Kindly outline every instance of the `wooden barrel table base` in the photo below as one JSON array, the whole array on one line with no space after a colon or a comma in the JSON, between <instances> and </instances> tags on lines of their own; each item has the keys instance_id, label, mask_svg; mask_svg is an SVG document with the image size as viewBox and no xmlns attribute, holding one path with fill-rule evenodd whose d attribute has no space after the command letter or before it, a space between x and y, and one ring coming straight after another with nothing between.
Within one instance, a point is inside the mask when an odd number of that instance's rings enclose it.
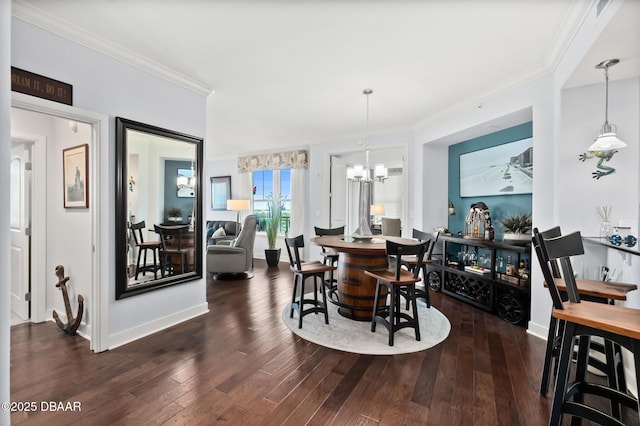
<instances>
[{"instance_id":1,"label":"wooden barrel table base","mask_svg":"<svg viewBox=\"0 0 640 426\"><path fill-rule=\"evenodd\" d=\"M376 284L376 280L364 274L365 270L375 271L378 270L384 270L388 267L386 254L377 255L377 256L340 252L339 257L337 274L338 278L338 289L339 307L338 311L340 315L352 319L362 321L371 321L372 315ZM379 301L379 306L385 306L386 298L386 289Z\"/></svg>"}]
</instances>

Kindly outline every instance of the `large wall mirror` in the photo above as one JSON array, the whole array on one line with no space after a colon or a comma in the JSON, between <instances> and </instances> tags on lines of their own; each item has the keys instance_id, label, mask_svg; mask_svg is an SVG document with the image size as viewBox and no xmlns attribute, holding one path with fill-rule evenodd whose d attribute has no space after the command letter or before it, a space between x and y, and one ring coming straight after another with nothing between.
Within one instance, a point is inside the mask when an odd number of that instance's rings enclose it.
<instances>
[{"instance_id":1,"label":"large wall mirror","mask_svg":"<svg viewBox=\"0 0 640 426\"><path fill-rule=\"evenodd\" d=\"M203 139L117 117L116 125L116 300L164 287L202 278L202 173Z\"/></svg>"}]
</instances>

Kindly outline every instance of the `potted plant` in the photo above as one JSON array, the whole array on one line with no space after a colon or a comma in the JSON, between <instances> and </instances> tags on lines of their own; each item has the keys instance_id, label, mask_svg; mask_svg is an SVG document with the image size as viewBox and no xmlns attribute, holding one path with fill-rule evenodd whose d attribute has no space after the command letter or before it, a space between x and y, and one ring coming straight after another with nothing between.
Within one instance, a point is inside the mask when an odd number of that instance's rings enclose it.
<instances>
[{"instance_id":1,"label":"potted plant","mask_svg":"<svg viewBox=\"0 0 640 426\"><path fill-rule=\"evenodd\" d=\"M499 222L505 231L503 241L508 244L528 244L531 240L531 236L529 233L532 228L532 222L531 213L523 212L500 219Z\"/></svg>"},{"instance_id":2,"label":"potted plant","mask_svg":"<svg viewBox=\"0 0 640 426\"><path fill-rule=\"evenodd\" d=\"M268 266L277 266L280 258L281 250L280 248L276 248L276 241L280 226L285 197L276 198L271 194L266 196L268 211L268 216L265 221L265 230L267 237L268 247L265 251L265 256Z\"/></svg>"},{"instance_id":3,"label":"potted plant","mask_svg":"<svg viewBox=\"0 0 640 426\"><path fill-rule=\"evenodd\" d=\"M183 214L182 210L178 207L172 207L168 209L167 208L167 212L168 220L174 222L181 222L182 220L182 214Z\"/></svg>"}]
</instances>

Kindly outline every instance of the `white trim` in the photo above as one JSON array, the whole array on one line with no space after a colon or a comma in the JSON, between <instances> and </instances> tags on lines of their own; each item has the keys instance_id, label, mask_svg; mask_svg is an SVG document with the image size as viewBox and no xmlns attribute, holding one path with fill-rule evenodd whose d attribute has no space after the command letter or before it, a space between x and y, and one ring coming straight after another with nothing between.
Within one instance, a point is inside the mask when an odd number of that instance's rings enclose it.
<instances>
[{"instance_id":1,"label":"white trim","mask_svg":"<svg viewBox=\"0 0 640 426\"><path fill-rule=\"evenodd\" d=\"M110 336L108 349L113 349L171 327L209 312L208 303L204 303L187 309L139 326L114 334Z\"/></svg>"},{"instance_id":2,"label":"white trim","mask_svg":"<svg viewBox=\"0 0 640 426\"><path fill-rule=\"evenodd\" d=\"M529 320L527 329L527 333L531 335L539 338L545 341L547 340L548 332L548 327L544 327L536 323L530 321Z\"/></svg>"},{"instance_id":3,"label":"white trim","mask_svg":"<svg viewBox=\"0 0 640 426\"><path fill-rule=\"evenodd\" d=\"M19 0L13 0L12 5L12 16L67 39L129 65L133 66L149 74L156 76L200 95L208 95L214 92L211 86L205 83L191 78L168 67L143 56L115 43L84 30L77 26L45 12L32 5Z\"/></svg>"},{"instance_id":4,"label":"white trim","mask_svg":"<svg viewBox=\"0 0 640 426\"><path fill-rule=\"evenodd\" d=\"M92 221L92 244L94 252L92 258L92 275L91 294L88 299L93 326L89 328L90 336L90 349L96 352L107 350L108 334L108 280L103 280L101 265L107 265L109 248L107 235L109 229L102 212L103 206L109 206L109 192L106 188L109 176L107 168L101 166L101 159L109 159L108 117L105 115L19 93L12 92L12 107L18 108L90 124L94 132L91 147L96 154L91 155L90 182L95 182L94 190L90 192L89 204L91 209Z\"/></svg>"}]
</instances>

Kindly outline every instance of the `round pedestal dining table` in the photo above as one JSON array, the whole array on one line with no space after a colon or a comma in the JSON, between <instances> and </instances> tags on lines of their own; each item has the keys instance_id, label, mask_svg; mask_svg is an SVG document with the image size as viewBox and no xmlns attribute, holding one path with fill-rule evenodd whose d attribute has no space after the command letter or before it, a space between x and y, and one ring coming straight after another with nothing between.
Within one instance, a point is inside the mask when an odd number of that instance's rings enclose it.
<instances>
[{"instance_id":1,"label":"round pedestal dining table","mask_svg":"<svg viewBox=\"0 0 640 426\"><path fill-rule=\"evenodd\" d=\"M418 240L397 237L383 236L376 236L372 238L360 239L342 235L315 236L309 240L315 244L335 251L339 253L337 269L337 298L333 294L330 300L338 306L338 312L344 317L361 321L371 321L377 280L364 274L366 270L374 271L388 269L388 263L386 251L386 241L390 240L402 244L418 244ZM382 287L378 306L384 306L386 301L386 288Z\"/></svg>"}]
</instances>

